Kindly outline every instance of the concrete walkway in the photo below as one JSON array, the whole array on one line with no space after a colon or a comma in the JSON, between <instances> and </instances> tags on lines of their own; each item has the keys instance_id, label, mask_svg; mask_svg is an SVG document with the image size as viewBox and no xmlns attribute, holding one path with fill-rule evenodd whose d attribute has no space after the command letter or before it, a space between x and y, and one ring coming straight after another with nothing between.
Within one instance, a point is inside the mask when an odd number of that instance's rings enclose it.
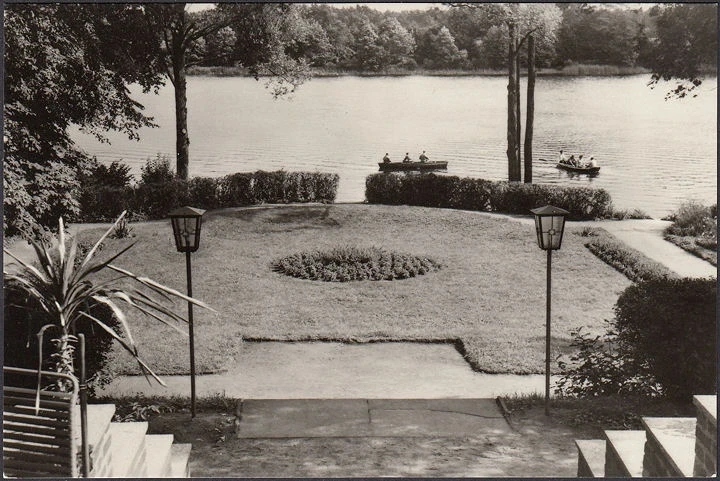
<instances>
[{"instance_id":1,"label":"concrete walkway","mask_svg":"<svg viewBox=\"0 0 720 481\"><path fill-rule=\"evenodd\" d=\"M654 220L647 220L602 221L591 224L603 228L630 247L642 252L648 257L666 266L671 270L684 277L717 277L717 268L705 260L691 254L679 247L664 239L664 231L671 223L671 221Z\"/></svg>"},{"instance_id":2,"label":"concrete walkway","mask_svg":"<svg viewBox=\"0 0 720 481\"><path fill-rule=\"evenodd\" d=\"M417 437L443 436L452 437L509 434L512 430L494 399L312 399L308 400L245 400L238 405L235 435L241 439L264 438L293 438Z\"/></svg>"},{"instance_id":3,"label":"concrete walkway","mask_svg":"<svg viewBox=\"0 0 720 481\"><path fill-rule=\"evenodd\" d=\"M241 354L227 366L224 373L196 376L196 391L199 397L220 393L239 399L426 399L457 398L493 398L500 395L544 393L544 375L531 375L489 374L474 372L452 344L435 344L404 342L394 342L359 344L345 344L337 342L244 342ZM120 376L104 389L103 394L116 396L126 394L143 393L149 395L189 394L190 384L189 376L161 376L168 388L148 383L143 376Z\"/></svg>"},{"instance_id":4,"label":"concrete walkway","mask_svg":"<svg viewBox=\"0 0 720 481\"><path fill-rule=\"evenodd\" d=\"M628 246L639 251L649 258L664 265L674 272L684 277L696 278L705 277L717 277L717 268L710 263L686 251L672 243L664 240L664 231L672 222L653 219L629 219L627 220L576 221L567 221L566 228L581 227L603 228ZM528 216L521 216L476 212L481 215L498 216L528 225L534 225L534 219Z\"/></svg>"}]
</instances>

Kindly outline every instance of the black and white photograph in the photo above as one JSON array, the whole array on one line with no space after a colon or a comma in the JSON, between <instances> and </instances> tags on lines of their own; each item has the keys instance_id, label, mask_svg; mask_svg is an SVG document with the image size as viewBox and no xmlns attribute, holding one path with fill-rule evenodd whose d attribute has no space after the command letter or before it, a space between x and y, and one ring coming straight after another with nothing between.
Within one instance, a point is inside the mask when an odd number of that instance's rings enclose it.
<instances>
[{"instance_id":1,"label":"black and white photograph","mask_svg":"<svg viewBox=\"0 0 720 481\"><path fill-rule=\"evenodd\" d=\"M87 1L36 2L5 0L3 7L3 476L7 478L532 478L715 477L717 473L717 277L718 3L426 3Z\"/></svg>"}]
</instances>

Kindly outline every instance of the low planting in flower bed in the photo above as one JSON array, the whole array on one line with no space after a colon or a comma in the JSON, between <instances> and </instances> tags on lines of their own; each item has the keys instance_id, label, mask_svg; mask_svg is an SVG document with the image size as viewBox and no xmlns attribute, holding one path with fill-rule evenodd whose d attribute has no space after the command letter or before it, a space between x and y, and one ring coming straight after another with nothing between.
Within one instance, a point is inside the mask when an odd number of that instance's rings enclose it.
<instances>
[{"instance_id":1,"label":"low planting in flower bed","mask_svg":"<svg viewBox=\"0 0 720 481\"><path fill-rule=\"evenodd\" d=\"M569 187L554 185L532 184L501 182L432 174L379 173L368 176L366 180L366 199L368 203L375 204L409 205L485 211L513 214L529 214L530 209L545 205L552 205L569 210L569 220L584 220L611 217L613 212L611 198L606 190L583 187Z\"/></svg>"},{"instance_id":2,"label":"low planting in flower bed","mask_svg":"<svg viewBox=\"0 0 720 481\"><path fill-rule=\"evenodd\" d=\"M585 228L577 233L584 238L584 244L593 254L625 275L631 280L635 282L660 278L675 278L679 276L662 264L649 258L640 252L629 247L601 228Z\"/></svg>"},{"instance_id":3,"label":"low planting in flower bed","mask_svg":"<svg viewBox=\"0 0 720 481\"><path fill-rule=\"evenodd\" d=\"M396 280L409 278L439 269L439 264L428 258L392 252L376 247L365 248L351 247L342 247L329 250L294 254L275 261L272 267L277 271L295 277L303 279L342 282L365 280Z\"/></svg>"}]
</instances>

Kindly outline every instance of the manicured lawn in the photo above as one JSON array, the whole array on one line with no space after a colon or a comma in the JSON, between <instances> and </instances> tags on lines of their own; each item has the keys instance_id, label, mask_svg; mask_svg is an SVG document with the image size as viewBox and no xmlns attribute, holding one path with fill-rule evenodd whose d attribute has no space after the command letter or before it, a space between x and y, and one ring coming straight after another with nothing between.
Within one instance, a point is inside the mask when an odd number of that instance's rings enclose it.
<instances>
[{"instance_id":1,"label":"manicured lawn","mask_svg":"<svg viewBox=\"0 0 720 481\"><path fill-rule=\"evenodd\" d=\"M200 251L193 254L193 295L214 307L218 313L195 309L197 366L200 372L218 371L243 348L243 338L283 340L324 339L350 341L390 340L461 340L471 365L480 371L504 373L544 373L545 295L546 254L536 246L533 226L499 216L461 211L403 206L353 205L310 205L216 211L205 213ZM558 353L567 348L570 330L581 325L599 332L604 319L612 318L612 308L620 292L630 284L627 279L590 253L582 244L582 238L566 231L562 249L553 255L553 344ZM418 256L427 256L442 264L441 270L406 280L332 283L292 278L271 270L272 261L292 253L340 246L377 247ZM136 246L116 264L185 292L185 256L175 251L169 222L134 224ZM175 374L188 372L187 339L169 328L138 316L130 320L142 357L160 373ZM121 373L137 372L133 361L119 352L113 354L111 365ZM108 240L103 252L108 256L130 240ZM83 232L80 238L95 239L99 232Z\"/></svg>"}]
</instances>

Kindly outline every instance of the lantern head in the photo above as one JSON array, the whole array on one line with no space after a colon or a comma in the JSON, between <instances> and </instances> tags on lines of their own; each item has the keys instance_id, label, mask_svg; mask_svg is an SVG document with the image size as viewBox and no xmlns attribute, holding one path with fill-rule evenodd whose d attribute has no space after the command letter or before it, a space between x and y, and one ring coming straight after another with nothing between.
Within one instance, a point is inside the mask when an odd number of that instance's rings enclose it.
<instances>
[{"instance_id":1,"label":"lantern head","mask_svg":"<svg viewBox=\"0 0 720 481\"><path fill-rule=\"evenodd\" d=\"M205 210L186 206L175 210L169 214L171 220L176 247L179 252L196 252L199 246L202 218Z\"/></svg>"},{"instance_id":2,"label":"lantern head","mask_svg":"<svg viewBox=\"0 0 720 481\"><path fill-rule=\"evenodd\" d=\"M552 206L546 206L530 210L535 215L535 222L538 245L542 250L556 250L560 249L564 231L565 219L569 212L563 209Z\"/></svg>"}]
</instances>

